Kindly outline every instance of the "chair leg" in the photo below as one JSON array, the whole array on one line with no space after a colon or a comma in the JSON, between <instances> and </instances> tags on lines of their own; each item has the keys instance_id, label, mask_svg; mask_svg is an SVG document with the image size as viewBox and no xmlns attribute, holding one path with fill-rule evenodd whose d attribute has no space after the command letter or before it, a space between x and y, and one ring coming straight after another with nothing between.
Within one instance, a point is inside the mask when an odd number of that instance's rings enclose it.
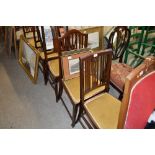
<instances>
[{"instance_id":1,"label":"chair leg","mask_svg":"<svg viewBox=\"0 0 155 155\"><path fill-rule=\"evenodd\" d=\"M81 106L82 103L79 103L81 104L77 107L79 107L79 111L78 116L76 122L77 123L80 119L81 118L84 111L83 108L82 104Z\"/></svg>"},{"instance_id":2,"label":"chair leg","mask_svg":"<svg viewBox=\"0 0 155 155\"><path fill-rule=\"evenodd\" d=\"M58 101L61 97L63 92L63 86L62 81L59 81L59 88Z\"/></svg>"},{"instance_id":3,"label":"chair leg","mask_svg":"<svg viewBox=\"0 0 155 155\"><path fill-rule=\"evenodd\" d=\"M48 68L45 62L43 64L43 69L44 81L45 85L47 85L49 73L48 72Z\"/></svg>"},{"instance_id":4,"label":"chair leg","mask_svg":"<svg viewBox=\"0 0 155 155\"><path fill-rule=\"evenodd\" d=\"M60 101L59 100L58 95L59 94L58 91L58 83L56 81L55 86L55 90L56 102Z\"/></svg>"},{"instance_id":5,"label":"chair leg","mask_svg":"<svg viewBox=\"0 0 155 155\"><path fill-rule=\"evenodd\" d=\"M123 96L123 93L121 92L118 98L120 100L122 100Z\"/></svg>"},{"instance_id":6,"label":"chair leg","mask_svg":"<svg viewBox=\"0 0 155 155\"><path fill-rule=\"evenodd\" d=\"M77 113L78 105L73 105L73 111L72 118L72 122L71 126L74 127L76 123L76 119Z\"/></svg>"}]
</instances>

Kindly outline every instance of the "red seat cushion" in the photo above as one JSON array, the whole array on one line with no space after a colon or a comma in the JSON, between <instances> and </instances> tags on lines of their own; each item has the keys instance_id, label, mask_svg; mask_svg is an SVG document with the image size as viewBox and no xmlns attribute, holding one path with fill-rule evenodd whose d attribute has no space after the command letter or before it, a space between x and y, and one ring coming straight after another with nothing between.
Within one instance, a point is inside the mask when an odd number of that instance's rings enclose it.
<instances>
[{"instance_id":1,"label":"red seat cushion","mask_svg":"<svg viewBox=\"0 0 155 155\"><path fill-rule=\"evenodd\" d=\"M120 90L123 90L125 82L125 79L128 74L133 70L133 68L126 64L122 63L115 63L117 64L112 64L111 69L111 75L110 79L112 83L116 85Z\"/></svg>"},{"instance_id":2,"label":"red seat cushion","mask_svg":"<svg viewBox=\"0 0 155 155\"><path fill-rule=\"evenodd\" d=\"M129 129L137 128L139 129L144 128L150 115L153 111L155 108L155 71L151 72L153 73L150 73L136 83L133 87L131 91L129 103L127 115L125 123L125 128L131 128Z\"/></svg>"}]
</instances>

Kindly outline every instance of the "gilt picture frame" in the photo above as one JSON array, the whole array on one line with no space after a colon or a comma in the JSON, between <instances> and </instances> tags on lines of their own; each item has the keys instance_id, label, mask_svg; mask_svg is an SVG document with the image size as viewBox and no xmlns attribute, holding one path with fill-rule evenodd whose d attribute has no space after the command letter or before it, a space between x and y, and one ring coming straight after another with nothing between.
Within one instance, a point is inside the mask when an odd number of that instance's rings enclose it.
<instances>
[{"instance_id":1,"label":"gilt picture frame","mask_svg":"<svg viewBox=\"0 0 155 155\"><path fill-rule=\"evenodd\" d=\"M38 73L39 57L40 55L38 50L31 45L23 35L21 35L20 38L19 56L18 60L20 65L23 69L30 79L35 85L36 81L37 83Z\"/></svg>"},{"instance_id":2,"label":"gilt picture frame","mask_svg":"<svg viewBox=\"0 0 155 155\"><path fill-rule=\"evenodd\" d=\"M88 48L90 48L95 51L103 49L104 48L103 44L104 46L103 42L104 34L103 36L104 27L102 26L94 26L96 27L92 27L81 29L80 31L83 33L87 33L88 35Z\"/></svg>"}]
</instances>

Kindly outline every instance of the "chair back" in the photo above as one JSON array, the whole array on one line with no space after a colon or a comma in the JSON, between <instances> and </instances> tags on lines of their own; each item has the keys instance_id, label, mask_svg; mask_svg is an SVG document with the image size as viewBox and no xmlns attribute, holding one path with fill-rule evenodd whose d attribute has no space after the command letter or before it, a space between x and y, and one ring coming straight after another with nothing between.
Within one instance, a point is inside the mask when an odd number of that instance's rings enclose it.
<instances>
[{"instance_id":1,"label":"chair back","mask_svg":"<svg viewBox=\"0 0 155 155\"><path fill-rule=\"evenodd\" d=\"M62 37L68 30L68 26L51 26L51 27L53 34L54 37Z\"/></svg>"},{"instance_id":2,"label":"chair back","mask_svg":"<svg viewBox=\"0 0 155 155\"><path fill-rule=\"evenodd\" d=\"M55 50L62 51L68 51L78 49L87 48L88 44L88 34L81 33L80 31L75 29L70 29L72 30L68 30L62 37L58 38L58 37L54 39L58 39L58 43L57 41L54 42L59 44L55 45L58 48Z\"/></svg>"},{"instance_id":3,"label":"chair back","mask_svg":"<svg viewBox=\"0 0 155 155\"><path fill-rule=\"evenodd\" d=\"M143 42L142 43L142 48L141 55L144 55L146 58L147 55L154 54L155 56L155 51L154 53L155 49L155 45L154 47L155 41L155 27L151 26L147 26L145 27L146 31Z\"/></svg>"},{"instance_id":4,"label":"chair back","mask_svg":"<svg viewBox=\"0 0 155 155\"><path fill-rule=\"evenodd\" d=\"M106 49L108 50L102 50L95 53L92 53L80 58L80 94L81 102L84 103L85 96L89 93L95 90L104 86L104 89L100 89L103 91L97 92L100 93L104 91L108 91L109 89L110 74L112 57L112 50L110 49ZM92 95L91 97L93 97Z\"/></svg>"},{"instance_id":5,"label":"chair back","mask_svg":"<svg viewBox=\"0 0 155 155\"><path fill-rule=\"evenodd\" d=\"M130 34L131 36L130 30L125 26L119 26L115 28L110 35L108 44L108 48L112 48L113 52L112 59L114 60L119 59L119 62L122 62L123 55L128 45L130 38Z\"/></svg>"},{"instance_id":6,"label":"chair back","mask_svg":"<svg viewBox=\"0 0 155 155\"><path fill-rule=\"evenodd\" d=\"M59 69L60 73L59 74L62 79L63 74L62 73L61 59L62 53L63 51L67 51L79 49L87 48L88 42L88 34L81 33L79 30L73 29L72 30L68 30L62 37L55 37L53 42L54 44L54 51L58 52L59 58Z\"/></svg>"},{"instance_id":7,"label":"chair back","mask_svg":"<svg viewBox=\"0 0 155 155\"><path fill-rule=\"evenodd\" d=\"M119 119L118 128L137 128L135 129L140 128L138 129L144 128L150 115L153 111L155 108L155 62L155 58L147 58L144 63L139 66L127 76L125 83L125 87L123 99L121 107Z\"/></svg>"},{"instance_id":8,"label":"chair back","mask_svg":"<svg viewBox=\"0 0 155 155\"><path fill-rule=\"evenodd\" d=\"M23 26L24 37L28 39L31 38L33 38L35 35L35 26Z\"/></svg>"}]
</instances>

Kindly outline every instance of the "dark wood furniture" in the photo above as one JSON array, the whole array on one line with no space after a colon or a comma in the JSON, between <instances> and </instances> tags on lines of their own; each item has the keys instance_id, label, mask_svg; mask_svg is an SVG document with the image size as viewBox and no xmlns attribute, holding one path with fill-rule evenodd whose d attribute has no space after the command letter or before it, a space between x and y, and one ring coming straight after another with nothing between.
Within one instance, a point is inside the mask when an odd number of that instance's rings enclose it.
<instances>
[{"instance_id":1,"label":"dark wood furniture","mask_svg":"<svg viewBox=\"0 0 155 155\"><path fill-rule=\"evenodd\" d=\"M155 82L154 84L155 76L155 58L147 58L144 63L139 66L135 69L126 77L125 84L125 88L122 102L118 100L111 95L107 93L104 93L97 96L91 100L84 102L84 108L86 112L86 114L81 116L83 117L81 118L85 118L85 116L88 116L89 120L89 128L98 128L102 129L119 128L131 128L129 129L138 128L144 128L147 122L148 118L154 109L155 107L155 102L154 104L155 96L154 94L155 90ZM146 94L146 90L148 90L147 92Z\"/></svg>"},{"instance_id":2,"label":"dark wood furniture","mask_svg":"<svg viewBox=\"0 0 155 155\"><path fill-rule=\"evenodd\" d=\"M110 35L108 44L108 48L112 48L113 53L112 56L112 60L117 62L112 63L111 72L111 84L114 88L120 92L120 94L119 99L123 98L122 97L124 86L126 76L134 69L128 65L124 63L123 62L123 56L126 49L128 45L130 38L130 30L125 26L119 26L115 28Z\"/></svg>"},{"instance_id":3,"label":"dark wood furniture","mask_svg":"<svg viewBox=\"0 0 155 155\"><path fill-rule=\"evenodd\" d=\"M53 38L56 37L58 37L58 28L53 26L49 26L48 28L43 26L36 26L35 29L36 32L34 36L34 42L35 48L37 48L40 52L40 64L39 66L41 70L42 71L44 76L44 81L46 85L48 81L48 78L49 70L48 65L48 61L53 60L53 61L51 62L55 64L52 64L57 66L58 60L58 53L54 48ZM51 47L49 49L48 43L49 45L49 42Z\"/></svg>"},{"instance_id":4,"label":"dark wood furniture","mask_svg":"<svg viewBox=\"0 0 155 155\"><path fill-rule=\"evenodd\" d=\"M56 83L55 88L57 99L58 100L59 100L62 94L63 89L63 85L66 86L65 82L64 80L62 85L63 71L63 70L61 62L61 58L62 58L63 51L66 51L79 50L87 48L88 42L88 35L86 34L81 33L79 30L73 29L71 30L69 30L61 37L54 38L54 48L59 54L59 60L57 65L58 66L54 66L52 61L49 61L48 66L49 64L49 68L52 74L55 79ZM76 125L75 124L75 117L77 109L77 107L74 103L73 106L73 112L72 116L69 112L69 114L72 119L72 126ZM58 71L56 76L56 73L54 76L54 68L55 68L57 67ZM80 85L76 86L79 87L79 86ZM71 87L74 88L74 86Z\"/></svg>"},{"instance_id":5,"label":"dark wood furniture","mask_svg":"<svg viewBox=\"0 0 155 155\"><path fill-rule=\"evenodd\" d=\"M81 107L84 102L89 99L104 91L108 91L109 89L110 73L111 63L111 59L112 51L110 50L102 51L104 50L94 53L90 53L86 55L82 58L80 56L80 76L68 80L64 80L63 82L64 88L66 91L66 92L70 99L73 106L73 112L71 117L72 119L72 127L74 127L74 126L79 119L83 111L83 108Z\"/></svg>"}]
</instances>

